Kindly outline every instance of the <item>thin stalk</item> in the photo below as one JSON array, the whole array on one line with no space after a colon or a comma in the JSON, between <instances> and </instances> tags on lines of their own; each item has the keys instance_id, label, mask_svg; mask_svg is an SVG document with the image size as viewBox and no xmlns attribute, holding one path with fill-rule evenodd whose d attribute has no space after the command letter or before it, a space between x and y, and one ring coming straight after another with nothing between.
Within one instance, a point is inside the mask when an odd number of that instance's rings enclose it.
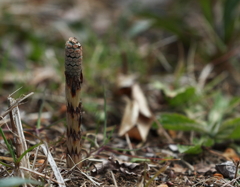
<instances>
[{"instance_id":1,"label":"thin stalk","mask_svg":"<svg viewBox=\"0 0 240 187\"><path fill-rule=\"evenodd\" d=\"M24 166L22 167L30 168L29 157L27 149L26 139L25 138L22 125L21 120L20 112L18 107L16 107L9 112L13 134L14 140L13 142L16 149L16 153L17 157L19 160L16 160L15 164L16 168L16 171L18 171L18 173L17 175L22 177L23 178L28 176L29 174L28 172L24 172L20 170L19 171L19 166ZM10 103L10 106L14 105L17 101L11 97L9 95L8 99Z\"/></svg>"},{"instance_id":2,"label":"thin stalk","mask_svg":"<svg viewBox=\"0 0 240 187\"><path fill-rule=\"evenodd\" d=\"M104 122L104 130L103 134L104 132L104 137L103 144L105 145L107 141L107 108L106 95L106 91L104 88L104 113L105 117Z\"/></svg>"},{"instance_id":3,"label":"thin stalk","mask_svg":"<svg viewBox=\"0 0 240 187\"><path fill-rule=\"evenodd\" d=\"M80 168L82 164L81 159L82 161L82 155L81 151L82 147L82 134L81 130L82 118L82 110L80 97L81 93L81 87L83 82L82 67L82 47L75 37L70 37L68 41L66 42L65 47L65 73L66 83L65 90L67 106L67 113L66 117L67 129L67 138L66 142L67 146L66 153L67 167L69 168L73 167L77 163L79 163L78 166Z\"/></svg>"},{"instance_id":4,"label":"thin stalk","mask_svg":"<svg viewBox=\"0 0 240 187\"><path fill-rule=\"evenodd\" d=\"M12 147L8 141L3 131L2 132L2 128L0 128L0 135L2 136L7 147L9 152L10 152L10 154L13 159L14 163L16 162L16 157L14 151Z\"/></svg>"},{"instance_id":5,"label":"thin stalk","mask_svg":"<svg viewBox=\"0 0 240 187\"><path fill-rule=\"evenodd\" d=\"M44 96L41 104L40 107L38 114L37 127L38 131L40 129L41 125L41 119L43 108L45 101L45 93L44 91Z\"/></svg>"}]
</instances>

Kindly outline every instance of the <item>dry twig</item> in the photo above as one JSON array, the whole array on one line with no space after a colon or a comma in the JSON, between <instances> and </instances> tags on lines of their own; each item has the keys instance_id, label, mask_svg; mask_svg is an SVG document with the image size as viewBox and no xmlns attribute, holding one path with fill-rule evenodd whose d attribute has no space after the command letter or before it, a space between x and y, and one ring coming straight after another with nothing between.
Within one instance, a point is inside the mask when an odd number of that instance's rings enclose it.
<instances>
[{"instance_id":1,"label":"dry twig","mask_svg":"<svg viewBox=\"0 0 240 187\"><path fill-rule=\"evenodd\" d=\"M23 131L21 120L20 112L18 108L18 106L20 102L17 101L10 96L9 95L8 99L10 103L10 107L11 109L9 112L11 124L11 126L14 138L14 146L15 144L17 158L21 157L22 154L27 150L27 146L25 137ZM28 153L26 153L25 157L24 155L20 163L15 163L16 165L17 174L16 175L21 177L23 178L29 175L28 171L23 173L20 169L19 171L19 165L24 166L22 167L30 168L29 157Z\"/></svg>"}]
</instances>

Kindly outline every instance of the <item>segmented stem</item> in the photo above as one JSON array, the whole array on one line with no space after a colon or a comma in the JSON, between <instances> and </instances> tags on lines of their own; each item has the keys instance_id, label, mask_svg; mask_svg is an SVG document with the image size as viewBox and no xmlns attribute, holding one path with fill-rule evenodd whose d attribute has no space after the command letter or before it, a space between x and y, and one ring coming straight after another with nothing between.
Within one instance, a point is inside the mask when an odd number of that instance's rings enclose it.
<instances>
[{"instance_id":1,"label":"segmented stem","mask_svg":"<svg viewBox=\"0 0 240 187\"><path fill-rule=\"evenodd\" d=\"M67 105L67 113L66 117L67 129L67 148L66 153L67 167L71 167L78 163L82 160L82 155L81 151L82 147L82 140L81 127L82 119L80 94L81 92L81 86L83 82L82 69L82 47L75 37L70 37L68 41L66 42L65 47L65 71L66 85L65 89ZM81 168L81 163L77 165Z\"/></svg>"}]
</instances>

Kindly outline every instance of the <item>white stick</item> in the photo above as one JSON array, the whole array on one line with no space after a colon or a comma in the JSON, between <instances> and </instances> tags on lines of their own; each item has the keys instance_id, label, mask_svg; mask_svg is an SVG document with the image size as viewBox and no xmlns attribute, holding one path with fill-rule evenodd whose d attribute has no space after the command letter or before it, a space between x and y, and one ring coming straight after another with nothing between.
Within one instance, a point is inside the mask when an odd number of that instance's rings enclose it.
<instances>
[{"instance_id":1,"label":"white stick","mask_svg":"<svg viewBox=\"0 0 240 187\"><path fill-rule=\"evenodd\" d=\"M62 177L61 173L60 173L56 164L50 152L46 146L47 145L41 144L43 145L40 145L43 150L44 153L47 157L53 171L57 181L58 181L59 185L59 187L66 187L65 182L64 184L64 179Z\"/></svg>"}]
</instances>

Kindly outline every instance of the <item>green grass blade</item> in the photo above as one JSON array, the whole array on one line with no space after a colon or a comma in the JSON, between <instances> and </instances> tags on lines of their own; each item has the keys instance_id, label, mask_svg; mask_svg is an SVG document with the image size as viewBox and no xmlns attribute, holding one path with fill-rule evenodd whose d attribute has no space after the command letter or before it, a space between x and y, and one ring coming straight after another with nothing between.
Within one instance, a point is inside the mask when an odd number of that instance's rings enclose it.
<instances>
[{"instance_id":1,"label":"green grass blade","mask_svg":"<svg viewBox=\"0 0 240 187\"><path fill-rule=\"evenodd\" d=\"M16 162L16 158L15 153L12 147L6 138L6 137L3 131L2 130L1 126L0 129L0 133L3 138L6 145L10 153L10 154L14 161L15 164Z\"/></svg>"},{"instance_id":2,"label":"green grass blade","mask_svg":"<svg viewBox=\"0 0 240 187\"><path fill-rule=\"evenodd\" d=\"M104 137L103 144L105 145L107 142L107 138L108 140L107 135L107 106L106 95L106 91L104 87L104 113L105 117L104 122L104 133L103 131Z\"/></svg>"},{"instance_id":3,"label":"green grass blade","mask_svg":"<svg viewBox=\"0 0 240 187\"><path fill-rule=\"evenodd\" d=\"M17 163L20 163L21 159L29 152L33 150L35 148L42 144L43 143L39 143L29 148L25 151L24 152L17 160Z\"/></svg>"},{"instance_id":4,"label":"green grass blade","mask_svg":"<svg viewBox=\"0 0 240 187\"><path fill-rule=\"evenodd\" d=\"M104 142L104 145L106 145L109 141L110 143L111 137L113 137L113 133L115 129L115 126L111 131L109 135L107 137Z\"/></svg>"},{"instance_id":5,"label":"green grass blade","mask_svg":"<svg viewBox=\"0 0 240 187\"><path fill-rule=\"evenodd\" d=\"M223 4L223 15L224 33L224 39L226 43L233 35L234 29L235 31L234 25L235 27L235 22L238 18L239 20L239 15L240 14L236 15L238 4L239 6L240 1L238 0L225 0L225 2Z\"/></svg>"},{"instance_id":6,"label":"green grass blade","mask_svg":"<svg viewBox=\"0 0 240 187\"><path fill-rule=\"evenodd\" d=\"M43 100L40 106L39 112L38 115L37 125L37 129L40 129L41 123L41 117L43 108L45 101L45 94L44 95ZM45 93L45 90L44 92Z\"/></svg>"},{"instance_id":7,"label":"green grass blade","mask_svg":"<svg viewBox=\"0 0 240 187\"><path fill-rule=\"evenodd\" d=\"M182 20L174 17L161 17L158 15L148 12L142 12L144 13L140 13L139 15L145 18L152 20L152 26L154 27L163 29L170 32L174 34L180 38L184 38L183 31L187 29L182 27L184 27Z\"/></svg>"},{"instance_id":8,"label":"green grass blade","mask_svg":"<svg viewBox=\"0 0 240 187\"><path fill-rule=\"evenodd\" d=\"M1 161L0 160L0 164L5 165L3 166L13 168L13 166L12 166Z\"/></svg>"},{"instance_id":9,"label":"green grass blade","mask_svg":"<svg viewBox=\"0 0 240 187\"><path fill-rule=\"evenodd\" d=\"M168 166L164 165L166 166L164 166L158 170L152 178L150 178L150 179L145 186L145 187L149 187L151 184L157 177L158 176L162 173L164 173L165 170L167 170Z\"/></svg>"},{"instance_id":10,"label":"green grass blade","mask_svg":"<svg viewBox=\"0 0 240 187\"><path fill-rule=\"evenodd\" d=\"M207 0L201 0L199 1L203 14L208 22L211 24L209 25L214 25L213 22L213 16L212 9L212 5L211 1Z\"/></svg>"}]
</instances>

